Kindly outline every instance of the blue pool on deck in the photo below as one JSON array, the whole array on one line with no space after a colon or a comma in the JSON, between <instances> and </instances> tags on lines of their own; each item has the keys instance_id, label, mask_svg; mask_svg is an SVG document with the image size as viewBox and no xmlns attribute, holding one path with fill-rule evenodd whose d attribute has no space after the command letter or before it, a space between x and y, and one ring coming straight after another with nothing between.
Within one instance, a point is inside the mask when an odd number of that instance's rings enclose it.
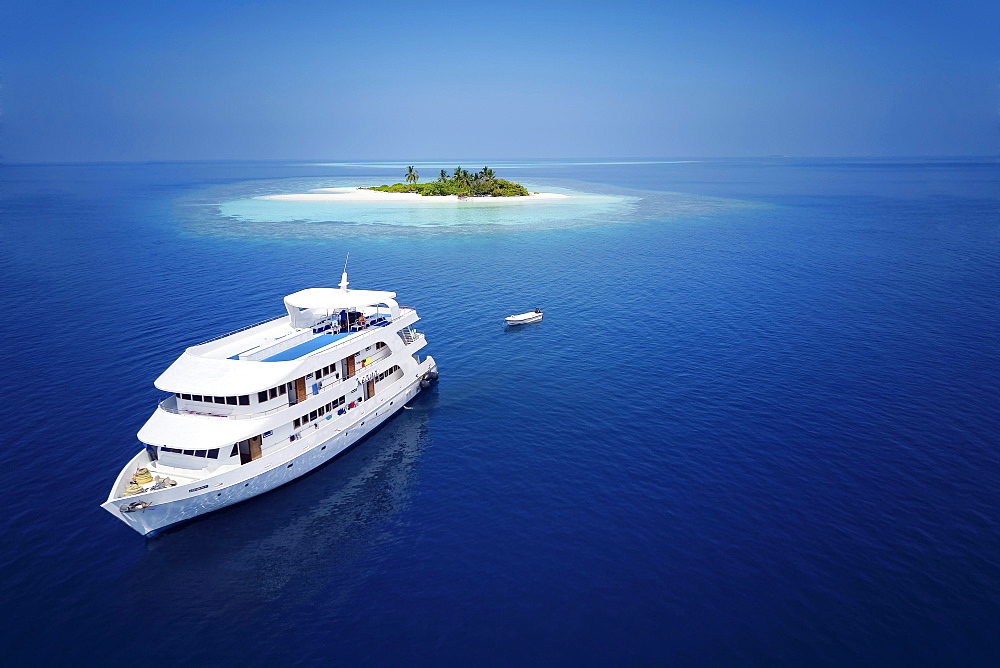
<instances>
[{"instance_id":1,"label":"blue pool on deck","mask_svg":"<svg viewBox=\"0 0 1000 668\"><path fill-rule=\"evenodd\" d=\"M286 361L297 359L309 353L320 349L336 341L349 336L350 332L344 332L335 334L324 334L279 353L264 359L265 362Z\"/></svg>"}]
</instances>

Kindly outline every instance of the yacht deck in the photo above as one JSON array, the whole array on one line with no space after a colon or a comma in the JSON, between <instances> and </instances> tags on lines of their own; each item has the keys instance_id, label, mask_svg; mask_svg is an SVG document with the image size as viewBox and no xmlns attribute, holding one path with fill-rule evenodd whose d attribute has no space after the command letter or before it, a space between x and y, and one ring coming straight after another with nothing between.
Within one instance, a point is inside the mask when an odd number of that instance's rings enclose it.
<instances>
[{"instance_id":1,"label":"yacht deck","mask_svg":"<svg viewBox=\"0 0 1000 668\"><path fill-rule=\"evenodd\" d=\"M281 352L260 360L266 362L283 361L289 361L297 359L305 355L346 337L350 336L351 332L344 332L335 334L322 334L312 339Z\"/></svg>"}]
</instances>

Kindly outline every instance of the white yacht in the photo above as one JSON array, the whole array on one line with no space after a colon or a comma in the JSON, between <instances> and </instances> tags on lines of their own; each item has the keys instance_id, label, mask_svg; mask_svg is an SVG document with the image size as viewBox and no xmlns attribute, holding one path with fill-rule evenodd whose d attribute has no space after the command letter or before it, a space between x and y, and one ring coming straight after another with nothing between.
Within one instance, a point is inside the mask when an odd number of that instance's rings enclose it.
<instances>
[{"instance_id":1,"label":"white yacht","mask_svg":"<svg viewBox=\"0 0 1000 668\"><path fill-rule=\"evenodd\" d=\"M439 375L433 357L418 355L426 343L423 335L411 328L418 319L415 309L398 306L394 292L349 290L346 270L338 288L308 288L283 299L288 314L188 348L155 382L155 387L170 393L137 434L144 447L120 472L103 507L143 535L264 493L310 471L339 454L391 417Z\"/></svg>"}]
</instances>

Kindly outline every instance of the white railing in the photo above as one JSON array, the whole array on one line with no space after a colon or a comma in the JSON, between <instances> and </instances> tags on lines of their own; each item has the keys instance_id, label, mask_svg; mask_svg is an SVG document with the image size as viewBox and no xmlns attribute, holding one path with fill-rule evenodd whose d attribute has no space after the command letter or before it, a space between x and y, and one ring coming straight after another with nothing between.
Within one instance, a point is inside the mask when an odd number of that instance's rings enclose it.
<instances>
[{"instance_id":1,"label":"white railing","mask_svg":"<svg viewBox=\"0 0 1000 668\"><path fill-rule=\"evenodd\" d=\"M389 316L382 316L386 319L375 323L370 323L363 326L355 324L346 332L322 331L318 332L307 330L289 338L272 343L265 348L252 349L239 355L239 360L258 361L279 354L295 346L322 335L336 333L347 333L351 334L390 325L392 321ZM306 357L325 350L328 346L312 351L301 356ZM346 337L335 342L330 342L340 344L349 337Z\"/></svg>"},{"instance_id":2,"label":"white railing","mask_svg":"<svg viewBox=\"0 0 1000 668\"><path fill-rule=\"evenodd\" d=\"M213 413L208 411L184 410L177 408L176 400L176 396L171 396L158 403L158 409L172 414L211 418L242 419L252 419L266 416L288 407L288 403L262 411L251 413Z\"/></svg>"},{"instance_id":3,"label":"white railing","mask_svg":"<svg viewBox=\"0 0 1000 668\"><path fill-rule=\"evenodd\" d=\"M195 344L191 347L207 344L227 337L237 333L241 332L287 317L287 314L284 314L251 324L226 333Z\"/></svg>"},{"instance_id":4,"label":"white railing","mask_svg":"<svg viewBox=\"0 0 1000 668\"><path fill-rule=\"evenodd\" d=\"M194 344L191 347L203 345L223 339L234 334L238 333L269 323L288 317L287 314L283 314L270 318L242 327ZM416 310L412 307L404 306L400 306L400 319L409 314L406 312L413 312ZM383 313L382 315L391 321L391 316Z\"/></svg>"}]
</instances>

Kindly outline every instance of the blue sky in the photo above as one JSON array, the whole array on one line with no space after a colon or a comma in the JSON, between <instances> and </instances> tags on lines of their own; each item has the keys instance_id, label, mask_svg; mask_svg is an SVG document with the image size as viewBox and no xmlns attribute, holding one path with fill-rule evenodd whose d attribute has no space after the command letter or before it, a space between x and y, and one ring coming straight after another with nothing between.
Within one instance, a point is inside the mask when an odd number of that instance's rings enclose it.
<instances>
[{"instance_id":1,"label":"blue sky","mask_svg":"<svg viewBox=\"0 0 1000 668\"><path fill-rule=\"evenodd\" d=\"M368 4L327 2L61 2L6 0L0 15L0 154L5 162L248 159L576 158L580 157L996 155L1000 150L1000 2L712 2L385 2Z\"/></svg>"}]
</instances>

